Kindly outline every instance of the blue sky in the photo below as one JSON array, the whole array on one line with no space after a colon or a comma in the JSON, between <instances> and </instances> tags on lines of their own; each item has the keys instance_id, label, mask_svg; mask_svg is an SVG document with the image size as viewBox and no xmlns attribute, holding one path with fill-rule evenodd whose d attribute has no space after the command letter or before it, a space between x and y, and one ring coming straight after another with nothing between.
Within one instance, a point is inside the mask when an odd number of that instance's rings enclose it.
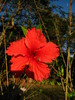
<instances>
[{"instance_id":1,"label":"blue sky","mask_svg":"<svg viewBox=\"0 0 75 100\"><path fill-rule=\"evenodd\" d=\"M58 5L63 7L63 9L62 10L68 13L69 12L69 8L70 0L58 0L60 1L55 1L50 4L52 5L53 4ZM75 13L75 0L74 1L72 5L72 12Z\"/></svg>"}]
</instances>

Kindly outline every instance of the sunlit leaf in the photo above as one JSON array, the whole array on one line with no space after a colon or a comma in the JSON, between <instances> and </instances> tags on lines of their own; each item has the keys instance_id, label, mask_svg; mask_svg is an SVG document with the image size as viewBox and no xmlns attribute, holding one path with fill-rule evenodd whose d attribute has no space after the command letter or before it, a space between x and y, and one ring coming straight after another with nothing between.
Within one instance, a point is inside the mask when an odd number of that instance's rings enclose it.
<instances>
[{"instance_id":1,"label":"sunlit leaf","mask_svg":"<svg viewBox=\"0 0 75 100\"><path fill-rule=\"evenodd\" d=\"M27 32L27 28L25 26L21 26L21 30L22 29L24 35L26 36Z\"/></svg>"}]
</instances>

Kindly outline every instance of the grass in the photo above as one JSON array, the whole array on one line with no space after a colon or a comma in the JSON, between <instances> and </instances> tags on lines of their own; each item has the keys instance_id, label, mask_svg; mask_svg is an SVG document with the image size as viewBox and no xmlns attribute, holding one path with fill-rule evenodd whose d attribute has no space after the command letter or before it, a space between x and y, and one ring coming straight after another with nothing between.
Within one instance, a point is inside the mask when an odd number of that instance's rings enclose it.
<instances>
[{"instance_id":1,"label":"grass","mask_svg":"<svg viewBox=\"0 0 75 100\"><path fill-rule=\"evenodd\" d=\"M33 93L31 92L36 90L36 92L34 96L34 97L27 99L30 100L64 100L64 91L63 91L61 86L57 86L53 85L55 86L47 85L39 85L34 87L30 90L29 90L27 94L31 93Z\"/></svg>"},{"instance_id":2,"label":"grass","mask_svg":"<svg viewBox=\"0 0 75 100\"><path fill-rule=\"evenodd\" d=\"M9 85L9 87L4 87L3 90L3 95L0 95L0 100L64 100L64 92L62 88L62 86L53 85L45 84L27 84L27 87L25 87L26 89L26 91L22 91L18 85L11 85L13 84Z\"/></svg>"}]
</instances>

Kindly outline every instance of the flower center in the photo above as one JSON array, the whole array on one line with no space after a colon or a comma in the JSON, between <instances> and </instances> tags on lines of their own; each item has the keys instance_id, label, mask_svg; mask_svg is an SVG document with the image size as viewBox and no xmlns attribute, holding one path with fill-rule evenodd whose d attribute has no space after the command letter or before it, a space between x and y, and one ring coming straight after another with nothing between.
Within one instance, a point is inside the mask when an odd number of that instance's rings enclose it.
<instances>
[{"instance_id":1,"label":"flower center","mask_svg":"<svg viewBox=\"0 0 75 100\"><path fill-rule=\"evenodd\" d=\"M34 59L38 59L36 55L36 52L34 51L30 51L29 54L30 57Z\"/></svg>"},{"instance_id":2,"label":"flower center","mask_svg":"<svg viewBox=\"0 0 75 100\"><path fill-rule=\"evenodd\" d=\"M36 52L32 52L33 57L35 57L36 54L34 53Z\"/></svg>"}]
</instances>

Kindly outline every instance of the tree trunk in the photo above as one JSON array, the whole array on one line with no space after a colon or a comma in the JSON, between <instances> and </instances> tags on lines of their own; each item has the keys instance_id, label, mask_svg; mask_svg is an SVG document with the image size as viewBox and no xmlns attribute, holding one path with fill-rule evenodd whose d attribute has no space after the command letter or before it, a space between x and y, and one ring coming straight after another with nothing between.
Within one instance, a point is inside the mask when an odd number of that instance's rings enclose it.
<instances>
[{"instance_id":1,"label":"tree trunk","mask_svg":"<svg viewBox=\"0 0 75 100\"><path fill-rule=\"evenodd\" d=\"M69 34L68 32L69 36L68 39L67 43L68 41L67 46L67 53L68 53L67 57L67 61L66 74L66 80L65 93L65 100L67 100L68 88L68 77L70 81L70 86L71 84L71 69L70 56L70 41L71 29L71 25L72 13L71 9L72 1L73 0L70 0L70 4L69 15Z\"/></svg>"},{"instance_id":2,"label":"tree trunk","mask_svg":"<svg viewBox=\"0 0 75 100\"><path fill-rule=\"evenodd\" d=\"M65 100L67 100L68 88L68 73L69 61L69 57L70 51L70 47L68 47L68 52L67 61L66 74L66 80L65 93Z\"/></svg>"},{"instance_id":3,"label":"tree trunk","mask_svg":"<svg viewBox=\"0 0 75 100\"><path fill-rule=\"evenodd\" d=\"M70 0L70 4L69 15L69 35L71 35L71 26L72 14L71 8L72 4L72 0ZM69 76L70 84L70 88L72 88L72 84L71 77L71 63L69 61ZM69 43L70 45L70 41L69 39Z\"/></svg>"}]
</instances>

